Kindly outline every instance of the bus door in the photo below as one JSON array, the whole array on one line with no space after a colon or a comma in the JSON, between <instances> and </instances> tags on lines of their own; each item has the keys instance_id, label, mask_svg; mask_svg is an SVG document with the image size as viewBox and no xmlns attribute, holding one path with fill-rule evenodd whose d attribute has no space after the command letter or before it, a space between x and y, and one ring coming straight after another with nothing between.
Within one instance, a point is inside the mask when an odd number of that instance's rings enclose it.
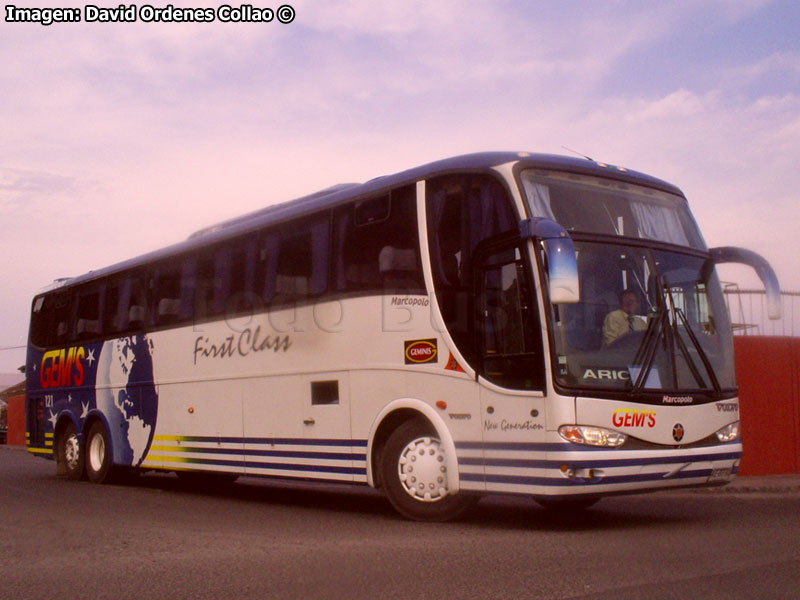
<instances>
[{"instance_id":1,"label":"bus door","mask_svg":"<svg viewBox=\"0 0 800 600\"><path fill-rule=\"evenodd\" d=\"M181 451L173 457L170 453L163 456L164 467L172 466L178 456L189 462L193 468L243 472L245 467L241 457L242 447L242 405L240 389L229 380L194 382L182 385L160 386L159 405L170 407L168 411L159 410L159 430L170 433L155 438L154 445L159 452L149 458L149 462L157 460L156 456L176 445L172 452Z\"/></svg>"},{"instance_id":2,"label":"bus door","mask_svg":"<svg viewBox=\"0 0 800 600\"><path fill-rule=\"evenodd\" d=\"M476 335L478 378L480 386L484 454L487 488L512 491L527 478L538 476L538 467L533 454L545 440L544 381L544 367L541 334L526 253L518 240L485 247L478 254L476 262Z\"/></svg>"},{"instance_id":3,"label":"bus door","mask_svg":"<svg viewBox=\"0 0 800 600\"><path fill-rule=\"evenodd\" d=\"M351 437L349 391L349 374L345 372L325 372L303 377L302 402L302 437L308 451L313 458L314 470L320 478L353 481L353 466L354 454L364 452L353 447Z\"/></svg>"},{"instance_id":4,"label":"bus door","mask_svg":"<svg viewBox=\"0 0 800 600\"><path fill-rule=\"evenodd\" d=\"M280 462L281 453L288 440L296 440L303 437L302 414L300 398L300 391L303 387L304 379L303 375L273 376L252 379L243 388L243 431L248 473L263 474L263 470L269 468L270 463Z\"/></svg>"}]
</instances>

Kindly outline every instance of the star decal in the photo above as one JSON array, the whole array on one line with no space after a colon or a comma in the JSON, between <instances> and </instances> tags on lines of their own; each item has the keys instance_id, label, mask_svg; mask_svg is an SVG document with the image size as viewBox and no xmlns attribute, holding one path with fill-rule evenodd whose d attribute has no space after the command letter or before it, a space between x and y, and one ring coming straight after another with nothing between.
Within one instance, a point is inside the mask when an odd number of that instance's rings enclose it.
<instances>
[{"instance_id":1,"label":"star decal","mask_svg":"<svg viewBox=\"0 0 800 600\"><path fill-rule=\"evenodd\" d=\"M89 404L87 401L86 403L82 403L82 413L80 417L80 419L85 419L88 415Z\"/></svg>"},{"instance_id":2,"label":"star decal","mask_svg":"<svg viewBox=\"0 0 800 600\"><path fill-rule=\"evenodd\" d=\"M49 416L48 421L50 421L52 427L55 428L55 424L57 419L57 417L53 412L51 409L49 412L50 414L50 418Z\"/></svg>"},{"instance_id":3,"label":"star decal","mask_svg":"<svg viewBox=\"0 0 800 600\"><path fill-rule=\"evenodd\" d=\"M90 366L91 366L94 361L96 360L94 356L94 349L89 349L87 358L86 359Z\"/></svg>"}]
</instances>

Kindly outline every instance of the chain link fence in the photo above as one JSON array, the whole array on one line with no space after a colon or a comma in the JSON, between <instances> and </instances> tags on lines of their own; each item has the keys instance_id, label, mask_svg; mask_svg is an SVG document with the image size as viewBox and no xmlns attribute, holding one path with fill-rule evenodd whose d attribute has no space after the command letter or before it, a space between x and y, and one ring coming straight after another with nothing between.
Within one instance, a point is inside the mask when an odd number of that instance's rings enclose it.
<instances>
[{"instance_id":1,"label":"chain link fence","mask_svg":"<svg viewBox=\"0 0 800 600\"><path fill-rule=\"evenodd\" d=\"M751 336L784 336L795 337L800 336L800 292L788 291L781 291L782 318L776 320L770 320L767 316L766 295L764 290L740 289L736 283L723 283L724 296L731 319L734 335Z\"/></svg>"}]
</instances>

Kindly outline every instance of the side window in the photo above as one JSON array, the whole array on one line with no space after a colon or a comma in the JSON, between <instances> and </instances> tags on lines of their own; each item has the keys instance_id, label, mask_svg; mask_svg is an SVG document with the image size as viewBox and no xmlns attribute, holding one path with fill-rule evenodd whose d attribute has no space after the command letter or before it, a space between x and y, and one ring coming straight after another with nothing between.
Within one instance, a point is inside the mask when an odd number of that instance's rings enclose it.
<instances>
[{"instance_id":1,"label":"side window","mask_svg":"<svg viewBox=\"0 0 800 600\"><path fill-rule=\"evenodd\" d=\"M49 347L68 343L72 334L71 327L73 305L72 296L69 292L59 291L35 298L32 307L30 333L30 340L33 345L40 347Z\"/></svg>"},{"instance_id":2,"label":"side window","mask_svg":"<svg viewBox=\"0 0 800 600\"><path fill-rule=\"evenodd\" d=\"M339 292L394 292L413 294L424 294L425 290L419 254L419 243L415 191L415 186L408 186L391 192L343 206L335 211L334 222L336 257L334 268L335 289Z\"/></svg>"},{"instance_id":3,"label":"side window","mask_svg":"<svg viewBox=\"0 0 800 600\"><path fill-rule=\"evenodd\" d=\"M242 238L206 249L200 252L199 256L188 261L183 274L185 293L194 295L193 306L194 320L201 321L207 318L223 315L229 316L249 311L262 305L260 293L258 299L254 295L256 273L255 242L250 238Z\"/></svg>"},{"instance_id":4,"label":"side window","mask_svg":"<svg viewBox=\"0 0 800 600\"><path fill-rule=\"evenodd\" d=\"M329 246L329 223L327 217L315 217L279 231L276 268L274 283L274 303L292 303L304 300L312 296L319 296L327 291Z\"/></svg>"},{"instance_id":5,"label":"side window","mask_svg":"<svg viewBox=\"0 0 800 600\"><path fill-rule=\"evenodd\" d=\"M104 334L117 333L122 329L119 317L119 306L121 295L120 282L117 280L111 280L106 283L104 290L104 297L102 311L102 321L101 328Z\"/></svg>"},{"instance_id":6,"label":"side window","mask_svg":"<svg viewBox=\"0 0 800 600\"><path fill-rule=\"evenodd\" d=\"M55 299L55 295L48 295L35 297L32 305L30 335L30 341L32 345L39 347L46 347L52 345L54 339Z\"/></svg>"},{"instance_id":7,"label":"side window","mask_svg":"<svg viewBox=\"0 0 800 600\"><path fill-rule=\"evenodd\" d=\"M255 250L255 266L254 293L261 298L265 306L271 304L275 295L275 289L277 269L278 243L279 236L277 232L271 231L265 231L258 237Z\"/></svg>"},{"instance_id":8,"label":"side window","mask_svg":"<svg viewBox=\"0 0 800 600\"><path fill-rule=\"evenodd\" d=\"M155 325L169 325L189 320L192 314L192 296L194 273L196 261L191 258L186 257L175 259L156 265L153 271L151 284L152 290L152 303L151 307Z\"/></svg>"},{"instance_id":9,"label":"side window","mask_svg":"<svg viewBox=\"0 0 800 600\"><path fill-rule=\"evenodd\" d=\"M81 340L99 336L101 331L100 308L100 291L96 285L92 288L77 291L77 310L75 330L75 335L76 339Z\"/></svg>"},{"instance_id":10,"label":"side window","mask_svg":"<svg viewBox=\"0 0 800 600\"><path fill-rule=\"evenodd\" d=\"M125 279L123 290L123 300L120 304L120 320L124 331L129 331L138 329L144 326L148 319L148 310L146 278L144 273L135 272L128 275Z\"/></svg>"},{"instance_id":11,"label":"side window","mask_svg":"<svg viewBox=\"0 0 800 600\"><path fill-rule=\"evenodd\" d=\"M426 184L427 227L432 270L441 312L451 336L467 360L473 365L477 357L473 328L475 323L473 255L478 244L499 234L517 230L519 219L504 186L495 178L485 175L470 174L458 176L445 176L429 180Z\"/></svg>"},{"instance_id":12,"label":"side window","mask_svg":"<svg viewBox=\"0 0 800 600\"><path fill-rule=\"evenodd\" d=\"M194 275L194 286L193 314L195 321L201 321L221 313L224 307L220 300L222 287L216 266L218 249L212 248L201 251L196 260Z\"/></svg>"},{"instance_id":13,"label":"side window","mask_svg":"<svg viewBox=\"0 0 800 600\"><path fill-rule=\"evenodd\" d=\"M65 344L69 341L72 313L71 296L67 293L61 293L54 296L54 329L52 333L53 337L50 340L50 345L61 345Z\"/></svg>"},{"instance_id":14,"label":"side window","mask_svg":"<svg viewBox=\"0 0 800 600\"><path fill-rule=\"evenodd\" d=\"M255 296L254 288L256 263L255 254L255 242L251 239L245 238L229 243L218 252L216 268L217 278L220 286L219 293L225 314L239 314L251 311L262 306L261 298Z\"/></svg>"},{"instance_id":15,"label":"side window","mask_svg":"<svg viewBox=\"0 0 800 600\"><path fill-rule=\"evenodd\" d=\"M174 323L180 315L181 295L181 271L178 265L159 265L155 270L153 281L153 304L154 324L159 325Z\"/></svg>"}]
</instances>

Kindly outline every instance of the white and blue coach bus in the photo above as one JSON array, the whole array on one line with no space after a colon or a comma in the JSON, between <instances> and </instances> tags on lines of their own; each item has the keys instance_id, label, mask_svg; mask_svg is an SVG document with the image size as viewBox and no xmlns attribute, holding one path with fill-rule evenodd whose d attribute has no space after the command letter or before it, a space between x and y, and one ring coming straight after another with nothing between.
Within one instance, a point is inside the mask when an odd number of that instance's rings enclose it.
<instances>
[{"instance_id":1,"label":"white and blue coach bus","mask_svg":"<svg viewBox=\"0 0 800 600\"><path fill-rule=\"evenodd\" d=\"M342 185L213 226L177 245L55 284L33 298L27 364L27 450L55 460L58 473L103 484L123 471L157 469L212 477L263 476L361 484L381 488L399 513L417 520L458 518L485 493L524 494L546 505L587 506L604 495L677 487L725 484L736 473L742 452L731 330L715 268L720 261L749 263L762 276L775 317L780 309L775 274L761 257L739 248L707 248L680 189L652 177L593 161L525 153L486 153L447 159L359 185Z\"/></svg>"}]
</instances>

